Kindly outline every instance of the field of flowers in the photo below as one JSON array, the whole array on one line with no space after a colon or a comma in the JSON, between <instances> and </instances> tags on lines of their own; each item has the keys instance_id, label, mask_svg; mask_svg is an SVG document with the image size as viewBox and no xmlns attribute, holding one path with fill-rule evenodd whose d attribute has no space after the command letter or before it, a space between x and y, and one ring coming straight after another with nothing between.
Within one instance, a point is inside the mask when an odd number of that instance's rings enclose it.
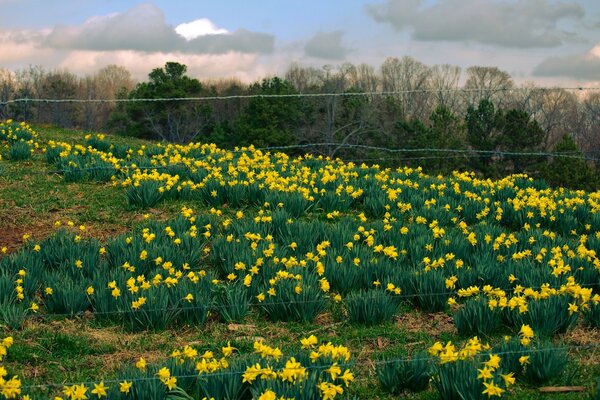
<instances>
[{"instance_id":1,"label":"field of flowers","mask_svg":"<svg viewBox=\"0 0 600 400\"><path fill-rule=\"evenodd\" d=\"M26 125L10 121L0 124L0 176L9 181L8 168L45 168L61 176L58 186L83 185L122 193L113 200L129 212L143 217L113 236L96 238L84 222L57 219L51 232L41 237L24 233L19 246L10 250L0 241L0 398L125 399L278 399L391 398L408 392L412 398L483 399L498 397L537 398L537 386L582 384L588 397L600 398L595 379L600 376L600 194L549 188L545 183L518 174L496 181L482 180L467 172L456 172L451 176L430 176L415 168L384 169L376 165L360 165L308 155L293 157L280 152L249 147L225 150L209 144L122 144L100 134L82 136L70 141L50 140ZM70 321L95 329L145 337L162 332L234 330L233 335L170 344L169 352L151 362L145 359L143 349L127 344L128 361L77 383L67 376L60 381L47 381L48 376L36 377L24 359L12 359L12 347L45 329L52 329ZM444 333L429 332L427 326L417 327L418 341L384 345L405 330L406 315L419 315L422 321L446 315L453 323ZM241 336L235 329L263 324L265 330ZM294 330L290 336L264 335L280 329ZM364 351L374 339L379 351ZM155 219L152 210L170 209Z\"/></svg>"}]
</instances>

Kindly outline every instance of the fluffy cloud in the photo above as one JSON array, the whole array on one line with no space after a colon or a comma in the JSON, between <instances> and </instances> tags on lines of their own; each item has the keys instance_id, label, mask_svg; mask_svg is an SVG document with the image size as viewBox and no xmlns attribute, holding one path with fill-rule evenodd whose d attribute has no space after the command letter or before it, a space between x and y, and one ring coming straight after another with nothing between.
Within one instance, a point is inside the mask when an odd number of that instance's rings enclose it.
<instances>
[{"instance_id":1,"label":"fluffy cloud","mask_svg":"<svg viewBox=\"0 0 600 400\"><path fill-rule=\"evenodd\" d=\"M314 35L306 44L304 49L307 56L324 59L333 60L344 60L349 50L342 44L343 31L337 30L339 31L327 32L320 32Z\"/></svg>"},{"instance_id":2,"label":"fluffy cloud","mask_svg":"<svg viewBox=\"0 0 600 400\"><path fill-rule=\"evenodd\" d=\"M180 25L181 35L171 26L166 23L164 13L151 3L144 3L136 6L123 13L113 14L89 19L80 26L56 26L44 40L43 45L59 49L103 51L120 50L131 50L145 52L171 52L217 54L223 54L231 51L245 53L269 53L273 51L275 37L271 35L239 29L231 33L225 33L217 28L209 34L194 34L190 28L198 27L198 20L193 22L189 25Z\"/></svg>"},{"instance_id":3,"label":"fluffy cloud","mask_svg":"<svg viewBox=\"0 0 600 400\"><path fill-rule=\"evenodd\" d=\"M69 52L67 56L56 66L60 68L67 68L72 72L81 75L96 71L109 64L116 64L124 67L129 70L137 80L147 80L152 69L164 66L167 61L175 61L187 65L189 75L203 79L227 77L237 77L244 81L252 81L270 72L263 69L260 62L260 57L254 54L247 54L232 52L225 54L193 54L171 53L149 53L127 50L113 51L109 53L102 51L77 50Z\"/></svg>"},{"instance_id":4,"label":"fluffy cloud","mask_svg":"<svg viewBox=\"0 0 600 400\"><path fill-rule=\"evenodd\" d=\"M546 59L535 68L533 72L533 76L548 77L566 77L581 81L600 81L600 43L588 52L581 54L575 54L563 57L551 57Z\"/></svg>"},{"instance_id":5,"label":"fluffy cloud","mask_svg":"<svg viewBox=\"0 0 600 400\"><path fill-rule=\"evenodd\" d=\"M563 21L581 21L585 13L583 8L577 4L558 1L542 0L518 0L514 1L500 0L441 0L426 7L423 0L387 0L383 3L367 5L365 10L376 21L390 24L397 30L411 30L413 39L426 41L475 42L485 44L519 48L554 47L580 38L575 34L560 29L559 24Z\"/></svg>"},{"instance_id":6,"label":"fluffy cloud","mask_svg":"<svg viewBox=\"0 0 600 400\"><path fill-rule=\"evenodd\" d=\"M188 40L191 40L203 35L224 34L229 33L226 29L218 28L213 22L206 18L201 18L188 23L183 23L177 26L175 30L178 34Z\"/></svg>"},{"instance_id":7,"label":"fluffy cloud","mask_svg":"<svg viewBox=\"0 0 600 400\"><path fill-rule=\"evenodd\" d=\"M9 67L18 66L22 64L31 64L51 62L60 56L56 50L40 48L38 43L43 39L43 34L37 31L4 31L0 30L0 48L2 48L2 55L0 58L1 63L0 67Z\"/></svg>"}]
</instances>

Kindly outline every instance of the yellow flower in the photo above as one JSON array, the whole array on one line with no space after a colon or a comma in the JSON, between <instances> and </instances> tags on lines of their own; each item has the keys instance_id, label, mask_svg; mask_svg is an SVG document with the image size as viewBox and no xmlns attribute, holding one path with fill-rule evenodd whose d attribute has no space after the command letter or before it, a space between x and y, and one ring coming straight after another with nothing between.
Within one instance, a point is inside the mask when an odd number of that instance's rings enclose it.
<instances>
[{"instance_id":1,"label":"yellow flower","mask_svg":"<svg viewBox=\"0 0 600 400\"><path fill-rule=\"evenodd\" d=\"M516 380L513 372L508 373L510 374L502 374L501 376L503 379L505 383L506 387L507 387L514 384Z\"/></svg>"},{"instance_id":2,"label":"yellow flower","mask_svg":"<svg viewBox=\"0 0 600 400\"><path fill-rule=\"evenodd\" d=\"M33 313L37 313L39 310L39 306L34 302L32 302L30 308Z\"/></svg>"},{"instance_id":3,"label":"yellow flower","mask_svg":"<svg viewBox=\"0 0 600 400\"><path fill-rule=\"evenodd\" d=\"M184 301L185 300L189 303L190 303L194 300L194 296L190 293L189 293L184 297Z\"/></svg>"},{"instance_id":4,"label":"yellow flower","mask_svg":"<svg viewBox=\"0 0 600 400\"><path fill-rule=\"evenodd\" d=\"M304 338L300 340L303 349L308 349L313 347L318 344L318 339L316 336L312 335L311 334L308 338Z\"/></svg>"},{"instance_id":5,"label":"yellow flower","mask_svg":"<svg viewBox=\"0 0 600 400\"><path fill-rule=\"evenodd\" d=\"M265 296L264 293L261 293L256 296L256 297L259 302L261 302L265 300Z\"/></svg>"},{"instance_id":6,"label":"yellow flower","mask_svg":"<svg viewBox=\"0 0 600 400\"><path fill-rule=\"evenodd\" d=\"M86 293L89 297L90 296L94 294L94 288L91 286L86 289Z\"/></svg>"},{"instance_id":7,"label":"yellow flower","mask_svg":"<svg viewBox=\"0 0 600 400\"><path fill-rule=\"evenodd\" d=\"M147 363L143 357L139 357L141 358L135 363L135 367L141 371L145 371L147 366Z\"/></svg>"},{"instance_id":8,"label":"yellow flower","mask_svg":"<svg viewBox=\"0 0 600 400\"><path fill-rule=\"evenodd\" d=\"M437 342L428 349L429 354L433 356L437 355L443 350L443 346L441 342Z\"/></svg>"},{"instance_id":9,"label":"yellow flower","mask_svg":"<svg viewBox=\"0 0 600 400\"><path fill-rule=\"evenodd\" d=\"M53 293L53 289L51 287L47 287L44 289L44 293L47 295L52 295Z\"/></svg>"},{"instance_id":10,"label":"yellow flower","mask_svg":"<svg viewBox=\"0 0 600 400\"><path fill-rule=\"evenodd\" d=\"M331 379L334 380L342 373L341 369L336 362L327 369L324 371L327 372L331 375Z\"/></svg>"},{"instance_id":11,"label":"yellow flower","mask_svg":"<svg viewBox=\"0 0 600 400\"><path fill-rule=\"evenodd\" d=\"M487 367L488 367L493 370L498 369L500 364L501 358L497 355L492 354L490 355L489 356L489 360L483 364Z\"/></svg>"},{"instance_id":12,"label":"yellow flower","mask_svg":"<svg viewBox=\"0 0 600 400\"><path fill-rule=\"evenodd\" d=\"M258 397L258 400L277 400L277 396L276 393L271 390L267 390Z\"/></svg>"},{"instance_id":13,"label":"yellow flower","mask_svg":"<svg viewBox=\"0 0 600 400\"><path fill-rule=\"evenodd\" d=\"M318 385L317 386L321 392L322 396L322 400L332 400L339 394L343 394L343 389L341 386L337 385L327 382L323 382Z\"/></svg>"},{"instance_id":14,"label":"yellow flower","mask_svg":"<svg viewBox=\"0 0 600 400\"><path fill-rule=\"evenodd\" d=\"M107 396L107 389L109 389L109 388L105 386L103 381L102 381L98 384L94 384L94 388L91 392L92 394L96 394L98 398L105 397Z\"/></svg>"},{"instance_id":15,"label":"yellow flower","mask_svg":"<svg viewBox=\"0 0 600 400\"><path fill-rule=\"evenodd\" d=\"M346 369L343 374L339 377L344 383L347 388L351 382L354 380L354 376L352 372L350 370Z\"/></svg>"},{"instance_id":16,"label":"yellow flower","mask_svg":"<svg viewBox=\"0 0 600 400\"><path fill-rule=\"evenodd\" d=\"M120 392L127 394L128 394L132 386L132 382L127 382L126 380L120 383L119 384L119 388Z\"/></svg>"},{"instance_id":17,"label":"yellow flower","mask_svg":"<svg viewBox=\"0 0 600 400\"><path fill-rule=\"evenodd\" d=\"M484 391L481 393L489 395L488 396L488 397L495 396L501 397L502 394L505 390L495 385L496 384L493 381L489 382L485 382L483 383L485 387Z\"/></svg>"},{"instance_id":18,"label":"yellow flower","mask_svg":"<svg viewBox=\"0 0 600 400\"><path fill-rule=\"evenodd\" d=\"M226 347L222 347L222 351L224 356L227 357L231 356L235 348L231 346L230 342L229 340Z\"/></svg>"},{"instance_id":19,"label":"yellow flower","mask_svg":"<svg viewBox=\"0 0 600 400\"><path fill-rule=\"evenodd\" d=\"M524 366L524 365L529 364L529 362L530 356L521 356L519 359L519 363Z\"/></svg>"},{"instance_id":20,"label":"yellow flower","mask_svg":"<svg viewBox=\"0 0 600 400\"><path fill-rule=\"evenodd\" d=\"M492 369L488 368L487 364L483 369L478 369L479 374L477 375L477 379L481 379L485 380L490 379L493 377Z\"/></svg>"},{"instance_id":21,"label":"yellow flower","mask_svg":"<svg viewBox=\"0 0 600 400\"><path fill-rule=\"evenodd\" d=\"M577 313L579 308L578 307L577 305L573 303L569 303L568 310L569 310L569 314Z\"/></svg>"}]
</instances>

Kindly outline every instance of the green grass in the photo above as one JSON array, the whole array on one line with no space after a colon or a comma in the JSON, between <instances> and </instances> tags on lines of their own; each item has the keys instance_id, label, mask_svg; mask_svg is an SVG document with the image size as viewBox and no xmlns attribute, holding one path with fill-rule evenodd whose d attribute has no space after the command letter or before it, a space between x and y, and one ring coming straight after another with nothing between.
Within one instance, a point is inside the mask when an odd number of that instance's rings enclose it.
<instances>
[{"instance_id":1,"label":"green grass","mask_svg":"<svg viewBox=\"0 0 600 400\"><path fill-rule=\"evenodd\" d=\"M200 350L216 350L229 342L241 352L251 352L253 340L263 338L272 346L280 346L283 350L292 348L301 338L313 333L321 339L348 346L358 364L356 370L357 380L347 391L349 398L372 399L395 399L378 386L373 361L385 357L404 357L429 346L438 340L443 342L460 340L446 313L425 314L405 304L393 321L369 327L349 325L341 317L340 310L333 308L318 317L315 323L271 323L253 310L241 325L212 321L202 328L182 327L158 333L130 333L120 326L88 318L47 321L30 320L21 331L10 331L0 327L0 337L12 335L16 341L4 363L11 373L19 374L27 385L42 385L31 393L49 396L59 393L61 388L42 387L49 383L64 384L114 378L117 371L125 365L130 365L142 355L150 361L164 361L174 349L190 343ZM184 203L176 201L163 202L151 210L142 211L126 205L124 190L109 184L87 183L66 183L45 163L41 154L36 154L32 160L18 162L0 161L0 230L3 234L0 243L13 251L22 244L21 235L31 233L37 240L46 237L54 228L54 222L58 220L87 226L86 233L102 240L133 228L147 212L159 220L176 216ZM600 373L600 365L588 361L600 359L600 349L593 351L575 351L571 353L572 360L566 372L551 385L585 385L589 389L585 395L591 395L591 383ZM37 127L42 144L51 139L82 144L85 134L77 131ZM540 394L535 387L519 384L514 388L513 399L547 399L547 395ZM113 137L112 142L135 147L148 142L130 138ZM437 395L431 390L417 394L406 394L407 399L434 399ZM582 393L552 394L552 399L583 399ZM566 337L568 343L579 344L578 339Z\"/></svg>"}]
</instances>

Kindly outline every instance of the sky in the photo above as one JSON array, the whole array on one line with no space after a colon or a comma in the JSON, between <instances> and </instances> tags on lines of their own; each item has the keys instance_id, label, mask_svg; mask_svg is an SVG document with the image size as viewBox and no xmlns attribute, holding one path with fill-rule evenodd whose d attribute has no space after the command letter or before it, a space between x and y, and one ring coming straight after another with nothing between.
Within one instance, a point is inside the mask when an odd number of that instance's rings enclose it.
<instances>
[{"instance_id":1,"label":"sky","mask_svg":"<svg viewBox=\"0 0 600 400\"><path fill-rule=\"evenodd\" d=\"M92 74L106 65L117 64L128 68L136 79L145 79L150 71L168 61L177 61L187 65L189 74L202 79L235 77L248 82L272 75L283 75L292 62L313 66L367 63L377 68L388 57L410 56L428 65L445 64L457 65L465 69L473 65L498 67L510 73L517 83L533 82L541 86L600 86L600 0L217 0L0 0L0 68L16 70L39 64L46 69L66 69L79 75Z\"/></svg>"}]
</instances>

